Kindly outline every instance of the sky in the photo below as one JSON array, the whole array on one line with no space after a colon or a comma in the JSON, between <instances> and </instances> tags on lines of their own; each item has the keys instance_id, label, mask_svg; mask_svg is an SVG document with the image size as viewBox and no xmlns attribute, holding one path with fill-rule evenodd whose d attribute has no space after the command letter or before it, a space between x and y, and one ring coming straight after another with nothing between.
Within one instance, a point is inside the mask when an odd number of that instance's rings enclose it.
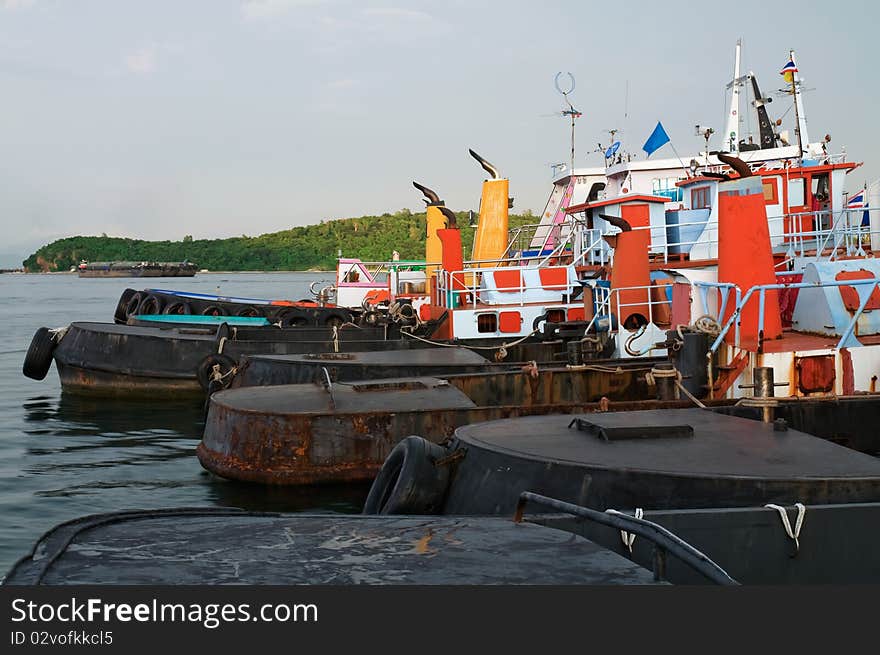
<instances>
[{"instance_id":1,"label":"sky","mask_svg":"<svg viewBox=\"0 0 880 655\"><path fill-rule=\"evenodd\" d=\"M831 134L830 150L865 164L848 176L848 191L880 177L880 134L873 116L880 100L874 43L880 4L869 2L765 2L709 3L633 0L623 3L453 0L428 2L317 0L0 0L0 268L15 267L39 246L66 235L103 235L150 239L209 238L261 234L330 219L424 207L412 179L433 188L455 210L477 209L484 172L466 153L472 147L509 178L516 211L541 211L551 188L551 165L569 159L569 123L559 113L566 105L556 86L575 80L571 101L584 115L577 121L576 166L596 166L604 161L595 149L617 128L625 149L637 152L659 119L685 160L704 145L693 125L724 129L726 83L732 79L734 44L743 39L743 71L754 70L765 94L783 86L779 71L794 48L805 88L804 103L812 142ZM779 96L768 108L772 120L787 112L791 102ZM654 157L673 156L667 145Z\"/></svg>"}]
</instances>

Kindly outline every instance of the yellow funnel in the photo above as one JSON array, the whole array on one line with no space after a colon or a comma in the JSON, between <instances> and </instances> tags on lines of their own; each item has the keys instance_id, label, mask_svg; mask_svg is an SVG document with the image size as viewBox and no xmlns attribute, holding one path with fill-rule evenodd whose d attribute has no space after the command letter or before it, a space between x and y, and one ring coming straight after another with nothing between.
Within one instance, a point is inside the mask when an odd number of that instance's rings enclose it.
<instances>
[{"instance_id":1,"label":"yellow funnel","mask_svg":"<svg viewBox=\"0 0 880 655\"><path fill-rule=\"evenodd\" d=\"M498 260L505 254L507 247L509 207L508 203L509 179L492 179L483 182L479 221L474 239L472 259L477 260ZM498 267L498 263L475 264L479 267Z\"/></svg>"}]
</instances>

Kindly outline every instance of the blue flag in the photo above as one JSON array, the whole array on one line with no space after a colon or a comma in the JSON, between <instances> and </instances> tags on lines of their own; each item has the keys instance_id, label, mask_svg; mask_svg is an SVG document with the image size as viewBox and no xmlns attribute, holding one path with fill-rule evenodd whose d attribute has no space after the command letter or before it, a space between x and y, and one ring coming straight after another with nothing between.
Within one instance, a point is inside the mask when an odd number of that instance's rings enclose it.
<instances>
[{"instance_id":1,"label":"blue flag","mask_svg":"<svg viewBox=\"0 0 880 655\"><path fill-rule=\"evenodd\" d=\"M657 125L643 146L643 150L647 153L648 156L670 141L668 136L661 123L658 121Z\"/></svg>"}]
</instances>

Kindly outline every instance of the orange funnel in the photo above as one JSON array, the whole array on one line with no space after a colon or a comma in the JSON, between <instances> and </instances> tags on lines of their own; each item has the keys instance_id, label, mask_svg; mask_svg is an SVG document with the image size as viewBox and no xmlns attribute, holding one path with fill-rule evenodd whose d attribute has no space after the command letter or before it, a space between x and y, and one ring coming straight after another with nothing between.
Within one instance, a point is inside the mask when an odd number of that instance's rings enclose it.
<instances>
[{"instance_id":1,"label":"orange funnel","mask_svg":"<svg viewBox=\"0 0 880 655\"><path fill-rule=\"evenodd\" d=\"M438 284L445 283L447 287L446 292L445 305L450 308L455 308L460 304L458 294L453 294L451 290L464 290L465 286L462 271L464 267L462 251L460 229L448 229L438 229L436 233L442 244L442 278L438 279ZM449 277L454 271L456 274Z\"/></svg>"},{"instance_id":2,"label":"orange funnel","mask_svg":"<svg viewBox=\"0 0 880 655\"><path fill-rule=\"evenodd\" d=\"M612 310L617 316L619 324L629 329L634 329L648 322L650 317L649 309L650 277L648 254L650 235L648 230L624 231L606 238L614 248L614 259L610 278L611 288L621 290L612 296Z\"/></svg>"},{"instance_id":3,"label":"orange funnel","mask_svg":"<svg viewBox=\"0 0 880 655\"><path fill-rule=\"evenodd\" d=\"M718 183L718 281L737 284L744 294L753 286L766 284L775 284L776 279L761 179L757 177L747 177ZM740 335L743 346L757 345L760 339L780 338L782 331L778 294L776 290L767 290L765 298L764 320L763 331L759 323L759 297L756 291L744 308L740 320ZM722 322L726 322L734 311L734 298L730 295ZM734 329L727 333L726 339L732 343L735 337Z\"/></svg>"}]
</instances>

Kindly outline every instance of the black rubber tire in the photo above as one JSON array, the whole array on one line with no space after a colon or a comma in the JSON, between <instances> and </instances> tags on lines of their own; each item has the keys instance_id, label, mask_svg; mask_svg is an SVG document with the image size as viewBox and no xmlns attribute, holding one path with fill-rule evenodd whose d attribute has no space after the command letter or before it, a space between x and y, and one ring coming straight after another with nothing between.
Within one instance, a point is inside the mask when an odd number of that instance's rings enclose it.
<instances>
[{"instance_id":1,"label":"black rubber tire","mask_svg":"<svg viewBox=\"0 0 880 655\"><path fill-rule=\"evenodd\" d=\"M35 380L43 380L46 376L51 366L53 359L53 353L57 343L55 338L48 328L42 327L35 332L25 357L22 369L23 374L28 377Z\"/></svg>"},{"instance_id":2,"label":"black rubber tire","mask_svg":"<svg viewBox=\"0 0 880 655\"><path fill-rule=\"evenodd\" d=\"M299 327L309 325L309 319L300 310L292 309L284 309L277 314L273 322L281 324L281 327Z\"/></svg>"},{"instance_id":3,"label":"black rubber tire","mask_svg":"<svg viewBox=\"0 0 880 655\"><path fill-rule=\"evenodd\" d=\"M245 305L237 310L235 313L235 316L242 317L262 317L263 313L261 309L255 306L251 305Z\"/></svg>"},{"instance_id":4,"label":"black rubber tire","mask_svg":"<svg viewBox=\"0 0 880 655\"><path fill-rule=\"evenodd\" d=\"M197 378L202 389L208 392L216 391L227 386L231 383L232 376L225 378L223 384L218 386L212 379L212 372L214 364L220 366L219 372L224 375L234 368L236 363L234 359L227 355L215 353L207 356L201 360L196 371Z\"/></svg>"},{"instance_id":5,"label":"black rubber tire","mask_svg":"<svg viewBox=\"0 0 880 655\"><path fill-rule=\"evenodd\" d=\"M126 310L130 298L137 292L134 289L126 288L121 295L114 313L114 322L121 324L126 324L128 316Z\"/></svg>"},{"instance_id":6,"label":"black rubber tire","mask_svg":"<svg viewBox=\"0 0 880 655\"><path fill-rule=\"evenodd\" d=\"M401 514L424 515L440 513L450 479L450 466L436 466L435 462L449 454L448 450L421 437L413 435L405 438L394 447L386 459L370 490L363 509L363 514Z\"/></svg>"},{"instance_id":7,"label":"black rubber tire","mask_svg":"<svg viewBox=\"0 0 880 655\"><path fill-rule=\"evenodd\" d=\"M162 313L164 303L162 299L153 294L148 294L142 300L138 308L137 313L143 315L157 315Z\"/></svg>"},{"instance_id":8,"label":"black rubber tire","mask_svg":"<svg viewBox=\"0 0 880 655\"><path fill-rule=\"evenodd\" d=\"M210 304L203 308L200 312L201 315L208 316L221 316L225 315L223 308L215 304Z\"/></svg>"},{"instance_id":9,"label":"black rubber tire","mask_svg":"<svg viewBox=\"0 0 880 655\"><path fill-rule=\"evenodd\" d=\"M133 316L136 315L141 303L143 299L143 294L140 292L136 292L130 296L127 304L125 308L125 315L126 321Z\"/></svg>"},{"instance_id":10,"label":"black rubber tire","mask_svg":"<svg viewBox=\"0 0 880 655\"><path fill-rule=\"evenodd\" d=\"M376 325L379 320L379 313L374 310L367 310L362 316L361 320L363 324L370 325Z\"/></svg>"},{"instance_id":11,"label":"black rubber tire","mask_svg":"<svg viewBox=\"0 0 880 655\"><path fill-rule=\"evenodd\" d=\"M162 311L163 314L168 315L188 315L192 313L192 308L189 302L178 300L173 300L167 304Z\"/></svg>"},{"instance_id":12,"label":"black rubber tire","mask_svg":"<svg viewBox=\"0 0 880 655\"><path fill-rule=\"evenodd\" d=\"M341 314L337 313L332 313L324 318L324 325L329 326L340 326L347 321L347 318Z\"/></svg>"}]
</instances>

